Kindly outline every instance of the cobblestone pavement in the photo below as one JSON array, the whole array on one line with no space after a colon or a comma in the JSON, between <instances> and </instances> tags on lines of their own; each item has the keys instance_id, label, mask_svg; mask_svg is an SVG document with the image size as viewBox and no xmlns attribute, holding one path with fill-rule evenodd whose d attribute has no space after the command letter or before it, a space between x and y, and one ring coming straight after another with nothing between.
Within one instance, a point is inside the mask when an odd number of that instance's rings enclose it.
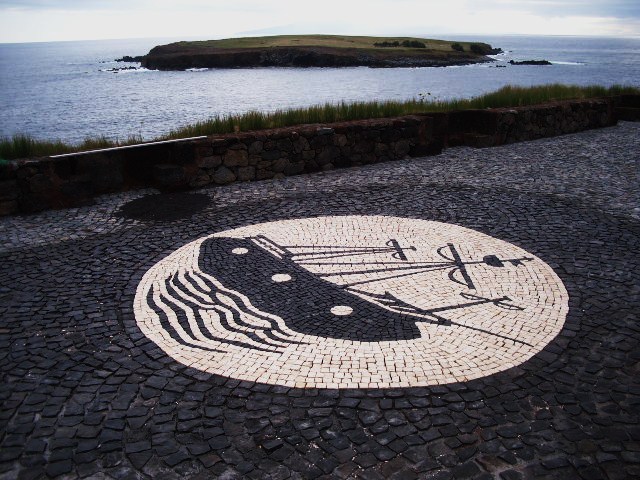
<instances>
[{"instance_id":1,"label":"cobblestone pavement","mask_svg":"<svg viewBox=\"0 0 640 480\"><path fill-rule=\"evenodd\" d=\"M436 156L346 170L169 195L148 190L101 197L93 206L0 219L0 372L0 479L79 478L438 478L550 478L619 479L640 477L640 324L640 124L622 123L612 128L489 149L454 148Z\"/></svg>"}]
</instances>

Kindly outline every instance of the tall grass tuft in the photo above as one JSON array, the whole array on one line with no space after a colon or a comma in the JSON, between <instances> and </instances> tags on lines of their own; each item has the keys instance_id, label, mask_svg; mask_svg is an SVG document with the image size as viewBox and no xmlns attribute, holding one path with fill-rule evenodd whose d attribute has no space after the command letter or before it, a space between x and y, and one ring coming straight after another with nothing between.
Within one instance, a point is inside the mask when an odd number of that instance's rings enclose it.
<instances>
[{"instance_id":1,"label":"tall grass tuft","mask_svg":"<svg viewBox=\"0 0 640 480\"><path fill-rule=\"evenodd\" d=\"M44 156L62 153L68 153L74 150L73 146L66 144L61 141L45 141L37 140L27 135L17 134L10 138L4 138L0 139L0 159L11 159L38 156Z\"/></svg>"},{"instance_id":2,"label":"tall grass tuft","mask_svg":"<svg viewBox=\"0 0 640 480\"><path fill-rule=\"evenodd\" d=\"M6 160L31 157L39 157L85 151L95 150L120 146L144 143L144 139L139 135L135 135L128 137L126 141L115 141L111 140L105 136L87 138L79 144L68 144L59 140L51 141L37 140L30 136L22 134L17 134L10 138L0 138L0 160Z\"/></svg>"},{"instance_id":3,"label":"tall grass tuft","mask_svg":"<svg viewBox=\"0 0 640 480\"><path fill-rule=\"evenodd\" d=\"M640 88L616 85L611 87L552 84L531 87L505 86L496 91L469 99L437 100L425 95L419 98L406 101L343 102L335 104L330 103L302 108L275 111L269 113L254 111L236 115L220 115L173 130L154 140L169 140L199 136L268 129L297 125L392 117L411 114L450 111L464 109L478 109L525 106L565 100L594 98L625 94L640 94ZM80 144L72 145L57 141L44 141L36 140L27 135L16 135L11 138L0 138L0 159L10 159L43 156L142 143L143 139L139 136L133 136L122 142L112 141L103 136L87 139Z\"/></svg>"}]
</instances>

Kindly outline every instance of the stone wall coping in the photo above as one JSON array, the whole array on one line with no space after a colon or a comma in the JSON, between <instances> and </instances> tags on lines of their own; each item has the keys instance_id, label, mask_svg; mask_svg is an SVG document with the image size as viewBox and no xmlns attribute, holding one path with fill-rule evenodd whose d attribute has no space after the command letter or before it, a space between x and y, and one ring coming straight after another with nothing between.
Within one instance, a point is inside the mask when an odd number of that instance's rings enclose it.
<instances>
[{"instance_id":1,"label":"stone wall coping","mask_svg":"<svg viewBox=\"0 0 640 480\"><path fill-rule=\"evenodd\" d=\"M147 142L136 144L113 147L76 152L67 153L67 154L52 155L44 158L53 158L51 159L71 157L74 156L108 152L136 148L146 147L155 145L159 145L193 141L208 138L205 134L204 136L200 136L183 138L159 141Z\"/></svg>"}]
</instances>

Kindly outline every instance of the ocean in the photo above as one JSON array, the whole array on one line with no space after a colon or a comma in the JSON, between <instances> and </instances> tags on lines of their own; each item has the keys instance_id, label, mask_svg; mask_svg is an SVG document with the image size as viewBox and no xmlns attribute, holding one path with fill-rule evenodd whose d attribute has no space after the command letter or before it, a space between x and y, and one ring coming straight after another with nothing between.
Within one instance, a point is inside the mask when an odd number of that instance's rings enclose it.
<instances>
[{"instance_id":1,"label":"ocean","mask_svg":"<svg viewBox=\"0 0 640 480\"><path fill-rule=\"evenodd\" d=\"M446 39L486 42L505 51L491 64L437 68L374 69L365 67L347 68L276 68L164 72L141 69L113 72L108 70L129 65L113 61L125 55L142 55L155 45L172 42L178 39L146 39L12 44L0 44L0 138L22 133L41 139L79 142L88 137L104 136L114 140L136 135L149 140L178 127L216 115L241 113L252 110L268 111L340 101L399 100L415 98L424 95L436 99L471 97L495 90L507 84L527 86L554 83L611 85L616 84L640 86L640 39L524 36L451 36ZM552 66L513 66L506 63L510 60L546 59L552 62Z\"/></svg>"}]
</instances>

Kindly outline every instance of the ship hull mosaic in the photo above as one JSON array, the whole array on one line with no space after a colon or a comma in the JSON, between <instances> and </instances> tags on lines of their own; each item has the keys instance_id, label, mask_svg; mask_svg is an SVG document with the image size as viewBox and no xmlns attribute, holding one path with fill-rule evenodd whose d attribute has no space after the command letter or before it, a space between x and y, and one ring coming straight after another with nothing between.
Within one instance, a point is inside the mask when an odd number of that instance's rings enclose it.
<instances>
[{"instance_id":1,"label":"ship hull mosaic","mask_svg":"<svg viewBox=\"0 0 640 480\"><path fill-rule=\"evenodd\" d=\"M235 379L301 388L386 388L435 385L482 377L519 365L543 349L561 331L568 311L568 295L560 279L545 262L516 246L465 227L431 221L385 216L331 216L264 223L212 234L185 245L154 265L143 277L137 289L134 308L138 327L168 355L189 367Z\"/></svg>"}]
</instances>

